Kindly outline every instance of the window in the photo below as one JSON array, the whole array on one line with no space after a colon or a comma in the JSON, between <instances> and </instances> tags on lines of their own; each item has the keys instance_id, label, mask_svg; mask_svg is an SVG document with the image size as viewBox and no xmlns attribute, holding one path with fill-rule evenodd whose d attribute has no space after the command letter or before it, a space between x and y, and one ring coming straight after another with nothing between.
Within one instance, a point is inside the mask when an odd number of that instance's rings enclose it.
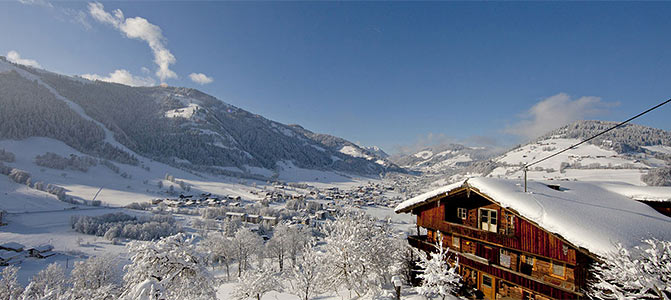
<instances>
[{"instance_id":1,"label":"window","mask_svg":"<svg viewBox=\"0 0 671 300\"><path fill-rule=\"evenodd\" d=\"M508 235L514 235L515 233L515 216L511 214L507 214L506 217L506 232L504 232Z\"/></svg>"},{"instance_id":2,"label":"window","mask_svg":"<svg viewBox=\"0 0 671 300\"><path fill-rule=\"evenodd\" d=\"M497 232L497 212L496 210L481 208L479 209L480 221L480 229L493 232Z\"/></svg>"},{"instance_id":3,"label":"window","mask_svg":"<svg viewBox=\"0 0 671 300\"><path fill-rule=\"evenodd\" d=\"M463 208L457 208L457 218L463 220L467 219L467 209Z\"/></svg>"},{"instance_id":4,"label":"window","mask_svg":"<svg viewBox=\"0 0 671 300\"><path fill-rule=\"evenodd\" d=\"M554 263L553 261L552 266L552 275L559 277L564 278L566 273L566 268L564 264L560 263Z\"/></svg>"},{"instance_id":5,"label":"window","mask_svg":"<svg viewBox=\"0 0 671 300\"><path fill-rule=\"evenodd\" d=\"M527 275L531 275L534 268L534 257L526 256L522 255L521 260L520 272Z\"/></svg>"},{"instance_id":6,"label":"window","mask_svg":"<svg viewBox=\"0 0 671 300\"><path fill-rule=\"evenodd\" d=\"M489 288L492 288L492 278L489 276L483 274L482 277L482 285Z\"/></svg>"},{"instance_id":7,"label":"window","mask_svg":"<svg viewBox=\"0 0 671 300\"><path fill-rule=\"evenodd\" d=\"M460 249L460 238L457 236L453 236L452 239L452 246L457 249Z\"/></svg>"},{"instance_id":8,"label":"window","mask_svg":"<svg viewBox=\"0 0 671 300\"><path fill-rule=\"evenodd\" d=\"M505 250L501 249L500 252L499 262L501 266L503 266L509 268L511 267L511 257L509 252Z\"/></svg>"},{"instance_id":9,"label":"window","mask_svg":"<svg viewBox=\"0 0 671 300\"><path fill-rule=\"evenodd\" d=\"M530 256L527 256L526 259L526 263L531 266L532 266L533 269L535 269L535 258Z\"/></svg>"}]
</instances>

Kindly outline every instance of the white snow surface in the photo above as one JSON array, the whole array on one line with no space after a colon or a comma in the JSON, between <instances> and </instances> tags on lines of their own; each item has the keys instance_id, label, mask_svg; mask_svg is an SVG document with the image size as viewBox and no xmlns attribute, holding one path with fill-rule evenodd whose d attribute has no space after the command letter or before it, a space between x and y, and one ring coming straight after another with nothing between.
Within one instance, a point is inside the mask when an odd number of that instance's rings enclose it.
<instances>
[{"instance_id":1,"label":"white snow surface","mask_svg":"<svg viewBox=\"0 0 671 300\"><path fill-rule=\"evenodd\" d=\"M235 178L215 176L195 175L143 157L139 157L150 170L146 170L141 167L115 163L121 170L132 176L132 178L124 178L102 165L90 167L87 173L69 169L59 170L39 166L34 163L35 156L43 154L48 151L66 157L72 154L79 156L87 156L59 141L50 138L32 137L22 140L0 140L0 149L4 149L15 154L17 160L12 163L4 163L8 166L24 170L31 174L32 182L41 182L54 184L65 188L67 195L80 200L91 200L101 187L104 187L95 200L101 200L104 206L124 206L134 202L146 202L152 199L167 197L165 192L169 185L174 185L177 192L181 192L179 186L164 180L165 174L173 175L176 180L180 180L190 185L192 189L191 194L206 192L224 195L238 195L250 201L259 197L249 192L257 188L239 184ZM5 209L9 211L37 211L62 209L73 205L56 200L52 195L31 189L24 185L15 184L7 176L0 176L0 192L0 209ZM163 181L164 189L157 188L158 181ZM53 201L41 201L45 199Z\"/></svg>"},{"instance_id":2,"label":"white snow surface","mask_svg":"<svg viewBox=\"0 0 671 300\"><path fill-rule=\"evenodd\" d=\"M425 150L418 152L412 155L418 158L427 159L431 158L433 156L433 152L429 150ZM441 154L443 154L442 152Z\"/></svg>"},{"instance_id":3,"label":"white snow surface","mask_svg":"<svg viewBox=\"0 0 671 300\"><path fill-rule=\"evenodd\" d=\"M671 240L671 219L657 212L645 204L632 200L621 194L609 191L598 184L583 182L560 182L562 190L558 191L550 188L544 182L528 181L528 192L524 193L524 187L519 181L513 180L477 177L468 179L468 184L498 202L502 207L514 209L522 216L548 231L559 235L576 246L585 248L599 256L616 250L616 244L620 243L625 249L640 245L642 239L655 237L664 240ZM396 207L396 212L427 200L432 197L449 192L463 185L464 180L423 194L403 202ZM636 187L642 190L645 187ZM558 182L548 182L554 184Z\"/></svg>"},{"instance_id":4,"label":"white snow surface","mask_svg":"<svg viewBox=\"0 0 671 300\"><path fill-rule=\"evenodd\" d=\"M170 110L166 111L164 115L168 118L175 118L179 117L182 118L189 119L197 112L200 107L198 104L193 103L189 103L188 106L182 108Z\"/></svg>"},{"instance_id":5,"label":"white snow surface","mask_svg":"<svg viewBox=\"0 0 671 300\"><path fill-rule=\"evenodd\" d=\"M605 182L607 183L599 183L599 186L611 192L616 193L635 200L654 201L662 201L671 202L671 187L665 186L639 186L623 183Z\"/></svg>"},{"instance_id":6,"label":"white snow surface","mask_svg":"<svg viewBox=\"0 0 671 300\"><path fill-rule=\"evenodd\" d=\"M655 145L651 146L645 146L641 147L651 151L656 152L667 154L671 154L671 146L659 145Z\"/></svg>"},{"instance_id":7,"label":"white snow surface","mask_svg":"<svg viewBox=\"0 0 671 300\"><path fill-rule=\"evenodd\" d=\"M345 146L344 146L338 151L340 152L347 155L354 157L370 159L370 156L363 153L353 146L347 145Z\"/></svg>"},{"instance_id":8,"label":"white snow surface","mask_svg":"<svg viewBox=\"0 0 671 300\"><path fill-rule=\"evenodd\" d=\"M589 144L583 144L575 148L535 165L531 167L527 174L529 179L538 180L565 180L621 182L642 186L646 185L641 179L641 175L647 173L650 168L666 166L666 162L648 154L639 154L634 156L626 154L619 154L615 151L604 146ZM519 179L523 177L522 166L552 154L579 142L579 140L553 137L525 145L519 148L510 151L494 159L494 160L504 165L498 167L491 172L489 176L501 178ZM644 147L650 151L663 152L667 148L671 151L671 147L657 145ZM571 165L561 172L562 162Z\"/></svg>"},{"instance_id":9,"label":"white snow surface","mask_svg":"<svg viewBox=\"0 0 671 300\"><path fill-rule=\"evenodd\" d=\"M400 211L415 205L423 202L429 199L442 194L448 195L450 191L462 186L464 181L460 181L429 191L424 193L407 200L399 204L395 209L395 213L400 213Z\"/></svg>"}]
</instances>

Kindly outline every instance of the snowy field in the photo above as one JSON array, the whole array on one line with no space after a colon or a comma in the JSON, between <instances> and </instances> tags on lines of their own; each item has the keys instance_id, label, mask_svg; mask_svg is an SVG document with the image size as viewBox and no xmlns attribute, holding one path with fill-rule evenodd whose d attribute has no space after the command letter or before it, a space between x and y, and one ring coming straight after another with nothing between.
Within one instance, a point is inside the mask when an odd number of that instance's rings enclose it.
<instances>
[{"instance_id":1,"label":"snowy field","mask_svg":"<svg viewBox=\"0 0 671 300\"><path fill-rule=\"evenodd\" d=\"M90 256L110 255L114 257L125 256L126 250L123 245L115 245L101 237L81 234L72 230L70 224L70 217L74 215L83 215L94 216L118 211L121 209L107 208L92 208L80 207L76 209L55 211L35 212L12 214L7 215L5 222L9 225L0 227L0 242L18 242L29 248L47 244L54 246L54 250L60 254L44 259L27 258L20 263L19 280L22 284L27 284L31 277L50 263L57 262L64 266L69 262L70 268L74 261ZM127 213L138 214L134 210Z\"/></svg>"},{"instance_id":2,"label":"snowy field","mask_svg":"<svg viewBox=\"0 0 671 300\"><path fill-rule=\"evenodd\" d=\"M528 178L534 180L565 180L622 182L641 186L646 184L641 179L641 175L645 174L650 168L665 163L649 155L634 158L591 144L583 144L569 151L563 153L532 166L528 172ZM579 142L577 139L558 139L553 138L526 145L511 151L500 157L496 161L505 165L497 168L490 173L491 177L518 179L523 178L522 166L545 157ZM665 146L646 147L651 151L662 152L666 150Z\"/></svg>"},{"instance_id":3,"label":"snowy field","mask_svg":"<svg viewBox=\"0 0 671 300\"><path fill-rule=\"evenodd\" d=\"M78 200L92 200L100 189L100 193L94 198L106 206L124 206L134 202L147 202L152 199L168 197L166 191L172 186L177 192L181 192L179 185L164 179L167 174L172 175L176 181L182 181L191 187L188 194L209 193L223 195L239 196L252 201L260 198L251 191L261 191L267 185L265 181L198 174L194 174L139 156L142 167L115 163L120 169L118 174L104 165L91 166L87 172L69 169L61 170L38 166L35 162L36 156L51 152L67 158L71 155L86 156L61 142L53 139L32 137L24 140L0 140L0 147L15 154L16 160L5 165L27 171L31 176L32 182L41 182L53 184L66 188L66 194ZM290 163L283 163L280 167L278 179L288 182L307 183L319 188L332 187L347 189L376 179L354 177L334 172L301 169ZM42 193L11 182L3 176L0 180L0 186L6 194L7 201L0 199L0 209L11 211L23 208L29 210L39 210L36 203L17 204L9 199L17 199L23 195L34 198ZM123 177L123 172L129 176ZM159 182L163 187L159 189Z\"/></svg>"}]
</instances>

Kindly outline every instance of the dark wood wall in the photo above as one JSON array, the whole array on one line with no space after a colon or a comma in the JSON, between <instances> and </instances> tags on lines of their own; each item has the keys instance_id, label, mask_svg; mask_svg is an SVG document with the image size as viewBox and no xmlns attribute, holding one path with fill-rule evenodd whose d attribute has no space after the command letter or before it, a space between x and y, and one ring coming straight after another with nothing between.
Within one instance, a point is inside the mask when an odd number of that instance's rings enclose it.
<instances>
[{"instance_id":1,"label":"dark wood wall","mask_svg":"<svg viewBox=\"0 0 671 300\"><path fill-rule=\"evenodd\" d=\"M438 231L443 233L444 245L453 247L452 242L452 236L460 237L459 251L472 254L487 259L491 264L499 265L500 249L509 250L512 254L510 259L516 263L509 269L514 272L522 272L517 270L519 255L530 255L540 259L537 267L544 272L551 271L550 262L555 263L560 262L566 264L567 274L566 278L557 280L546 274L529 274L529 278L521 276L490 266L485 270L481 270L503 279L560 299L568 295L566 291L528 279L532 277L543 282L547 281L556 286L561 286L578 291L586 286L589 266L592 262L592 258L568 244L559 237L542 229L536 225L520 217L512 211L501 207L474 192L469 195L463 192L456 194L445 196L441 199L413 209L413 213L417 215L417 225L429 229L429 241L435 240ZM477 228L477 211L479 207L497 210L498 226L506 226L505 216L511 214L515 216L512 232L503 233L485 231ZM463 207L468 209L468 219L458 224L446 220L453 220L452 214L456 215L457 207ZM487 265L472 261L473 264Z\"/></svg>"},{"instance_id":2,"label":"dark wood wall","mask_svg":"<svg viewBox=\"0 0 671 300\"><path fill-rule=\"evenodd\" d=\"M423 227L470 237L477 240L483 241L506 248L518 250L574 265L576 264L576 249L565 243L559 238L543 230L537 226L519 217L515 218L514 231L514 235L508 235L484 231L468 226L448 223L445 219L445 211L448 204L451 208L447 210L455 210L450 197L445 198L414 209L413 213L417 214L417 225ZM495 206L498 211L499 221L499 226L504 225L500 220L504 209L499 206ZM477 197L484 198L472 192L470 198ZM455 195L455 197L465 197L465 195ZM486 207L492 207L490 204Z\"/></svg>"},{"instance_id":3,"label":"dark wood wall","mask_svg":"<svg viewBox=\"0 0 671 300\"><path fill-rule=\"evenodd\" d=\"M459 265L468 266L480 271L490 274L498 278L541 293L556 299L574 299L579 298L578 295L555 288L524 277L506 271L495 267L476 262L464 257L460 257Z\"/></svg>"},{"instance_id":4,"label":"dark wood wall","mask_svg":"<svg viewBox=\"0 0 671 300\"><path fill-rule=\"evenodd\" d=\"M638 200L638 201L647 205L651 207L662 214L671 217L671 201L652 201Z\"/></svg>"}]
</instances>

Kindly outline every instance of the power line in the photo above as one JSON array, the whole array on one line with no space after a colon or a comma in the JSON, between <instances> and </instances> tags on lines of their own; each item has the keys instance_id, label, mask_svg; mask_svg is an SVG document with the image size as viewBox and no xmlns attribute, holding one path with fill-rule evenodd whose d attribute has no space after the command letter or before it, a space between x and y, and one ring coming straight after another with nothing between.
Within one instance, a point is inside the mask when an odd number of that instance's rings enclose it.
<instances>
[{"instance_id":1,"label":"power line","mask_svg":"<svg viewBox=\"0 0 671 300\"><path fill-rule=\"evenodd\" d=\"M536 161L532 161L531 163L525 164L523 168L522 168L525 172L525 192L526 190L526 170L531 166L537 164L560 154L569 150L573 149L578 146L591 140L608 132L622 126L635 119L670 102L671 102L671 99L669 99L636 115L614 126L595 135L580 142L570 146L560 151Z\"/></svg>"}]
</instances>

